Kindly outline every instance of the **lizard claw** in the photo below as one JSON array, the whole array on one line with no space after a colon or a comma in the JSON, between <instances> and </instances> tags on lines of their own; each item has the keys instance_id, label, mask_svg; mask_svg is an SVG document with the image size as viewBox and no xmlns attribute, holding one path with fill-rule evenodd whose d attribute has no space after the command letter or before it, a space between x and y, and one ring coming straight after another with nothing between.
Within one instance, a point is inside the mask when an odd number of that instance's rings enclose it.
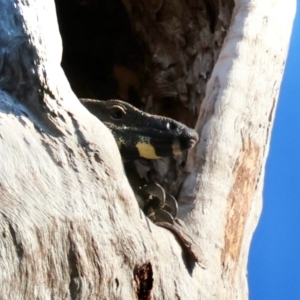
<instances>
[{"instance_id":1,"label":"lizard claw","mask_svg":"<svg viewBox=\"0 0 300 300\"><path fill-rule=\"evenodd\" d=\"M163 209L158 209L154 211L153 212L152 214L148 216L154 223L161 222L166 222L172 224L174 224L174 219L172 215L167 211Z\"/></svg>"},{"instance_id":2,"label":"lizard claw","mask_svg":"<svg viewBox=\"0 0 300 300\"><path fill-rule=\"evenodd\" d=\"M166 195L164 190L162 186L155 182L152 183L147 185L146 185L142 188L143 192L147 194L148 196L148 202L155 202L155 206L157 206L161 208L165 205Z\"/></svg>"},{"instance_id":3,"label":"lizard claw","mask_svg":"<svg viewBox=\"0 0 300 300\"><path fill-rule=\"evenodd\" d=\"M176 199L172 195L168 194L166 194L165 204L163 208L163 209L171 214L174 219L178 218L177 217L178 211L178 203Z\"/></svg>"},{"instance_id":4,"label":"lizard claw","mask_svg":"<svg viewBox=\"0 0 300 300\"><path fill-rule=\"evenodd\" d=\"M178 210L178 205L176 200L171 194L166 194L162 186L155 182L145 185L141 189L143 196L144 202L143 209L146 215L154 222L167 222L174 225L174 220L176 219Z\"/></svg>"}]
</instances>

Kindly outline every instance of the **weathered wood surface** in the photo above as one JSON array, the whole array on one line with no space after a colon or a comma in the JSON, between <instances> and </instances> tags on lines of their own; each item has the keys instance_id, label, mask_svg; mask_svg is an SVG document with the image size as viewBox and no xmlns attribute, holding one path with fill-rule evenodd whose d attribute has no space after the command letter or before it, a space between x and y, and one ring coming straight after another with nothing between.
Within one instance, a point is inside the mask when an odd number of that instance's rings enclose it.
<instances>
[{"instance_id":1,"label":"weathered wood surface","mask_svg":"<svg viewBox=\"0 0 300 300\"><path fill-rule=\"evenodd\" d=\"M288 47L295 7L295 0L286 5L286 1L237 1L230 29L207 87L206 96L201 106L197 129L201 137L196 149L191 152L187 169L190 173L180 194L180 212L195 243L201 246L206 269L196 264L193 268L187 268L180 246L170 232L145 221L140 212L122 169L121 159L114 141L108 130L82 107L72 92L60 66L62 48L56 21L53 1L31 1L0 0L0 136L1 140L0 151L1 162L0 181L1 194L0 201L0 275L1 299L138 299L148 295L155 299L246 299L248 294L247 283L247 260L250 243L261 209L264 171L278 94Z\"/></svg>"}]
</instances>

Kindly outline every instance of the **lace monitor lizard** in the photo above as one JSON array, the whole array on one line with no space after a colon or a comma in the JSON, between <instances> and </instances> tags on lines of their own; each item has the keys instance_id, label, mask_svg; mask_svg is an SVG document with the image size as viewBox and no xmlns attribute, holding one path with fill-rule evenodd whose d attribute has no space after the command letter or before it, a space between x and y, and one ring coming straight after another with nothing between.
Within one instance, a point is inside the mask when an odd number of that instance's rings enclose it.
<instances>
[{"instance_id":1,"label":"lace monitor lizard","mask_svg":"<svg viewBox=\"0 0 300 300\"><path fill-rule=\"evenodd\" d=\"M164 189L157 183L148 184L143 187L141 182L136 182L137 174L132 177L132 161L139 158L154 159L175 155L194 146L198 140L198 134L193 130L181 123L166 117L148 114L121 100L109 100L105 101L89 99L79 99L88 110L102 121L111 131L118 145L123 161L129 163L129 169L125 162L124 167L128 178L141 208L149 218L159 226L163 227L169 230L174 234L184 251L184 261L188 269L192 271L196 261L202 268L206 268L206 263L203 257L201 249L195 244L191 238L185 231L184 223L176 218L177 212L177 202L174 197L165 194ZM139 193L143 199L139 199Z\"/></svg>"},{"instance_id":2,"label":"lace monitor lizard","mask_svg":"<svg viewBox=\"0 0 300 300\"><path fill-rule=\"evenodd\" d=\"M126 173L140 206L147 216L155 222L162 221L166 221L172 223L177 214L177 202L174 197L165 194L164 190L158 183L146 184L139 180L139 176L135 174L135 169L130 162L139 158L154 159L176 155L194 146L198 140L198 135L196 131L173 119L144 112L127 103L120 100L109 100L105 101L90 99L79 99L87 109L104 123L111 131L117 143L123 160Z\"/></svg>"}]
</instances>

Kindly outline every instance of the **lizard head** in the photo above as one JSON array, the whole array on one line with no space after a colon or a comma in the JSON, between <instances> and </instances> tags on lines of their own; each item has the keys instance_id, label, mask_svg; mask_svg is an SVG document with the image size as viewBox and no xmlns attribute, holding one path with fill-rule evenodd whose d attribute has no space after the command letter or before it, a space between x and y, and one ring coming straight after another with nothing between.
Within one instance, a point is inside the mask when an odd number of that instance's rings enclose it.
<instances>
[{"instance_id":1,"label":"lizard head","mask_svg":"<svg viewBox=\"0 0 300 300\"><path fill-rule=\"evenodd\" d=\"M111 131L119 147L123 160L133 160L138 158L155 159L179 154L183 151L188 149L194 146L198 140L198 135L196 131L170 118L149 114L144 112L125 102L118 100L110 100L104 101L88 99L79 99L87 109L104 123Z\"/></svg>"}]
</instances>

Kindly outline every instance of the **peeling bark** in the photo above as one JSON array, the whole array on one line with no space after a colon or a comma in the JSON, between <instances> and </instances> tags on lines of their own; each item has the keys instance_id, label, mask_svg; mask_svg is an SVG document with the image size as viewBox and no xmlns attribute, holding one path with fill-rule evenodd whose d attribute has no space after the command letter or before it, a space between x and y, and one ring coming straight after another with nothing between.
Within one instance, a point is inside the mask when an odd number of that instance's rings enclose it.
<instances>
[{"instance_id":1,"label":"peeling bark","mask_svg":"<svg viewBox=\"0 0 300 300\"><path fill-rule=\"evenodd\" d=\"M288 47L295 7L295 0L289 8L284 1L236 1L227 34L217 43L224 14L231 15L232 2L218 1L124 1L132 28L141 35L147 45L153 79L147 81L139 93L147 100L156 95L168 98L173 90L177 92L179 108L183 104L198 111L190 119L198 118L196 128L200 137L199 144L189 155L185 170L187 177L182 186L179 197L180 215L185 224L184 229L197 246L201 247L205 268L200 263L191 267L180 244L172 232L147 221L140 211L125 175L117 146L107 128L87 111L77 100L60 66L62 50L53 1L38 1L0 0L0 154L1 160L0 183L1 190L0 203L0 268L1 298L6 299L247 299L248 295L246 265L251 238L261 210L264 171L278 94ZM195 37L188 34L188 28L200 21L195 12L206 15L199 48ZM205 56L209 51L212 74L199 77L206 68L197 62L196 56ZM217 47L205 52L206 31L211 38L208 48L215 42ZM164 82L174 70L178 71L172 84ZM175 29L173 34L166 39L164 34ZM191 103L185 102L189 90ZM190 47L195 44L196 48L192 56ZM173 56L180 59L174 66ZM87 1L78 1L81 6ZM147 33L147 24L151 27Z\"/></svg>"}]
</instances>

